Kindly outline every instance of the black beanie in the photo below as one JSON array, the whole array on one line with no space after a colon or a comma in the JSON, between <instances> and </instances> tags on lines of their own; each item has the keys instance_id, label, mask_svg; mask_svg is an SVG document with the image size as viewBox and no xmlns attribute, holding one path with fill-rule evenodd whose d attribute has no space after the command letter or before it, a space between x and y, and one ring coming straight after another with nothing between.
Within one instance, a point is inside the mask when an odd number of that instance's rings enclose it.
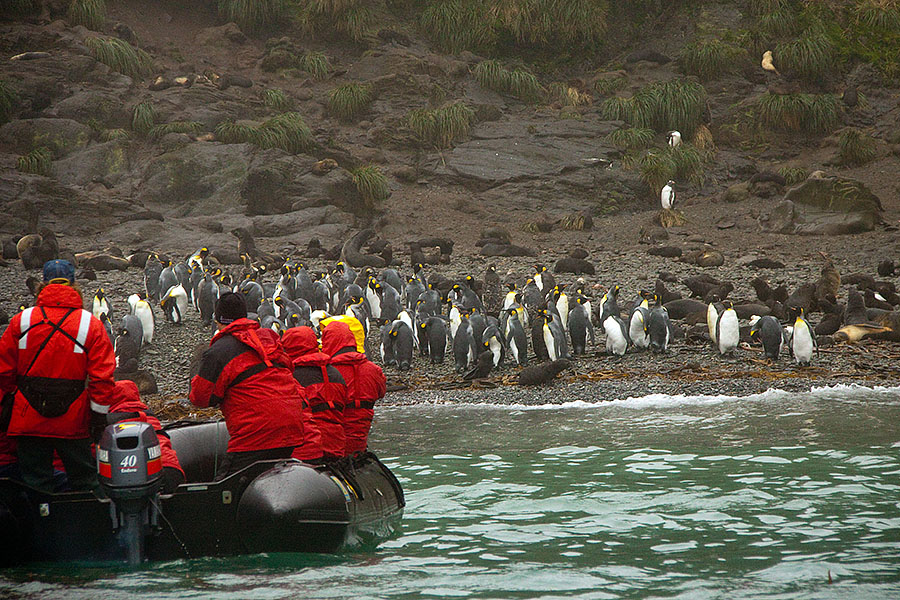
<instances>
[{"instance_id":1,"label":"black beanie","mask_svg":"<svg viewBox=\"0 0 900 600\"><path fill-rule=\"evenodd\" d=\"M239 319L247 317L247 308L245 300L242 294L231 292L227 292L221 296L217 302L215 309L215 320L219 323L225 325L229 324Z\"/></svg>"}]
</instances>

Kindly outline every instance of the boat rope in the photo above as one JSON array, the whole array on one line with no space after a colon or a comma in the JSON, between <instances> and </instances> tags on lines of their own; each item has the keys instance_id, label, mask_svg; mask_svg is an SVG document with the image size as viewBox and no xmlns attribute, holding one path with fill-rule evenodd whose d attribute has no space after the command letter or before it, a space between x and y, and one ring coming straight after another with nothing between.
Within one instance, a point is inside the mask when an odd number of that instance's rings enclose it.
<instances>
[{"instance_id":1,"label":"boat rope","mask_svg":"<svg viewBox=\"0 0 900 600\"><path fill-rule=\"evenodd\" d=\"M166 524L177 542L179 543L183 550L185 555L188 559L192 558L185 544L177 534L174 527L163 512L161 506L157 505L155 498L150 498L150 502L155 508L158 514Z\"/></svg>"}]
</instances>

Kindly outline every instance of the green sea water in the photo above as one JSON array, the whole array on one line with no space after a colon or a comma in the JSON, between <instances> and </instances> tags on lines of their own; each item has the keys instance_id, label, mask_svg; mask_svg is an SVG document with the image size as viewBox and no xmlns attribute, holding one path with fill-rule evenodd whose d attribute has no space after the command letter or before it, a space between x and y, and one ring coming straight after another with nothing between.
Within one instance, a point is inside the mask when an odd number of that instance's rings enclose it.
<instances>
[{"instance_id":1,"label":"green sea water","mask_svg":"<svg viewBox=\"0 0 900 600\"><path fill-rule=\"evenodd\" d=\"M798 394L771 392L747 398L659 396L612 402L550 404L538 407L435 404L379 409L370 445L401 479L409 500L400 534L371 551L330 556L269 555L156 563L137 571L86 565L35 565L0 572L0 598L263 598L500 598L861 598L900 598L900 390L849 387Z\"/></svg>"}]
</instances>

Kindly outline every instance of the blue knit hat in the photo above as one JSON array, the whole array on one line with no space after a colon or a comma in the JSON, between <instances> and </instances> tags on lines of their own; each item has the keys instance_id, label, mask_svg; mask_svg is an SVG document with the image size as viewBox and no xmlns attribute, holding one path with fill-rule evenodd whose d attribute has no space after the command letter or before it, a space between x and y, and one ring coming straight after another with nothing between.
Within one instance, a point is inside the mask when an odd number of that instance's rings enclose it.
<instances>
[{"instance_id":1,"label":"blue knit hat","mask_svg":"<svg viewBox=\"0 0 900 600\"><path fill-rule=\"evenodd\" d=\"M43 281L49 283L63 283L59 280L64 280L70 284L74 283L75 279L75 269L71 262L59 259L55 259L45 263L43 267Z\"/></svg>"}]
</instances>

